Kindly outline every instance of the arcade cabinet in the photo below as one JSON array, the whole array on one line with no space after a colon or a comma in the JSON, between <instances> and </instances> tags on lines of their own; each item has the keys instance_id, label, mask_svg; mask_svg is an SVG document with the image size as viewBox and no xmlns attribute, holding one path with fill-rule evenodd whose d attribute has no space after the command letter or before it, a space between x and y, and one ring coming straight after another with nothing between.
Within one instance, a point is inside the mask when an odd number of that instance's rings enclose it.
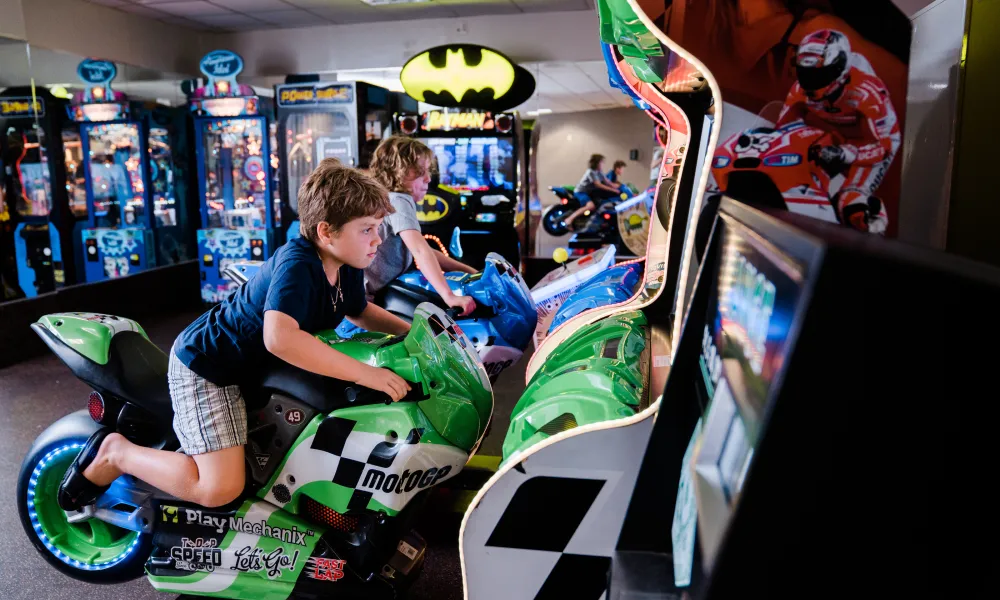
<instances>
[{"instance_id":1,"label":"arcade cabinet","mask_svg":"<svg viewBox=\"0 0 1000 600\"><path fill-rule=\"evenodd\" d=\"M218 49L202 58L200 67L207 80L205 86L194 91L189 103L194 119L199 198L202 226L197 233L202 298L207 304L223 300L236 285L221 274L231 262L247 260L266 260L277 246L271 171L270 128L259 99L251 87L236 83L236 77L242 70L242 59L233 52Z\"/></svg>"},{"instance_id":2,"label":"arcade cabinet","mask_svg":"<svg viewBox=\"0 0 1000 600\"><path fill-rule=\"evenodd\" d=\"M452 109L440 109L421 114L403 114L397 116L397 125L401 133L417 137L435 152L437 172L425 198L417 207L423 233L437 237L450 253L463 262L477 269L483 268L486 255L492 251L500 254L512 264L520 265L520 248L516 220L525 190L522 181L524 149L522 128L519 115L515 112L494 114L489 112Z\"/></svg>"},{"instance_id":3,"label":"arcade cabinet","mask_svg":"<svg viewBox=\"0 0 1000 600\"><path fill-rule=\"evenodd\" d=\"M716 219L678 348L611 565L610 600L686 598L839 597L846 591L868 597L927 597L933 588L955 597L978 597L993 564L990 552L974 550L995 511L988 493L971 488L996 466L994 420L986 416L990 386L982 376L995 369L995 353L984 349L1000 334L997 324L972 307L991 307L1000 302L1000 270L945 254L871 236L783 211L759 211L725 198ZM913 325L922 316L931 316L925 328Z\"/></svg>"},{"instance_id":4,"label":"arcade cabinet","mask_svg":"<svg viewBox=\"0 0 1000 600\"><path fill-rule=\"evenodd\" d=\"M285 84L275 86L278 139L277 154L281 172L280 185L282 204L281 223L288 223L285 240L299 236L298 219L298 189L307 176L324 158L335 158L348 165L366 168L374 150L382 140L390 134L393 114L403 109L414 110L417 103L404 95L362 82L321 82L316 75L287 76Z\"/></svg>"},{"instance_id":5,"label":"arcade cabinet","mask_svg":"<svg viewBox=\"0 0 1000 600\"><path fill-rule=\"evenodd\" d=\"M66 198L66 179L62 133L66 120L65 103L44 89L27 87L14 87L0 93L0 160L3 164L3 186L9 220L2 222L2 265L5 297L34 297L75 281L72 253L64 256L63 250L71 249L73 214Z\"/></svg>"},{"instance_id":6,"label":"arcade cabinet","mask_svg":"<svg viewBox=\"0 0 1000 600\"><path fill-rule=\"evenodd\" d=\"M176 201L173 190L173 169L169 139L165 128L151 125L151 117L141 105L129 102L125 94L112 89L111 84L116 74L116 66L111 62L86 59L79 66L78 73L88 87L78 93L68 112L79 127L79 144L82 160L80 164L67 162L69 180L71 165L83 172L83 185L89 209L86 222L81 224L82 262L85 282L102 281L140 272L157 264L155 231L159 226L173 228L178 226Z\"/></svg>"}]
</instances>

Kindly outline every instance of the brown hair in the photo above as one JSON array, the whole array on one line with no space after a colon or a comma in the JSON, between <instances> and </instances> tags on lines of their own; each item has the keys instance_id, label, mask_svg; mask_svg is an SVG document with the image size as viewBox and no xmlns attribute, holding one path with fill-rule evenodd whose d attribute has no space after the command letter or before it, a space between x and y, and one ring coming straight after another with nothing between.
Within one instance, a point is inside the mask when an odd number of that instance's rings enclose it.
<instances>
[{"instance_id":1,"label":"brown hair","mask_svg":"<svg viewBox=\"0 0 1000 600\"><path fill-rule=\"evenodd\" d=\"M622 160L616 160L613 165L613 169L616 169L620 167L624 167L628 165L627 164L626 162Z\"/></svg>"},{"instance_id":2,"label":"brown hair","mask_svg":"<svg viewBox=\"0 0 1000 600\"><path fill-rule=\"evenodd\" d=\"M394 135L384 139L375 150L372 156L369 168L370 174L391 191L398 192L407 192L404 186L404 182L408 177L410 169L419 171L419 160L425 158L430 162L434 160L433 151L426 145L414 138L400 135Z\"/></svg>"},{"instance_id":3,"label":"brown hair","mask_svg":"<svg viewBox=\"0 0 1000 600\"><path fill-rule=\"evenodd\" d=\"M354 219L369 217L381 218L394 212L384 186L372 177L358 170L344 165L334 158L328 158L321 161L299 188L298 203L301 235L312 242L317 242L317 226L322 222L328 223L335 232Z\"/></svg>"},{"instance_id":4,"label":"brown hair","mask_svg":"<svg viewBox=\"0 0 1000 600\"><path fill-rule=\"evenodd\" d=\"M589 159L588 164L590 169L597 170L599 167L599 163L604 160L604 156L600 154L592 154Z\"/></svg>"}]
</instances>

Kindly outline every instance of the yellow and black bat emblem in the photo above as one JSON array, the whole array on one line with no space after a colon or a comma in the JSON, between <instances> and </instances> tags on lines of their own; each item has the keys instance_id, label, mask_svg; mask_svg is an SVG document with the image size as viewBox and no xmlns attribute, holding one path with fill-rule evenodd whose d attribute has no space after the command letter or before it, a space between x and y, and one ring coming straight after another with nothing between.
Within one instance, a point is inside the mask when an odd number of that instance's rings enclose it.
<instances>
[{"instance_id":1,"label":"yellow and black bat emblem","mask_svg":"<svg viewBox=\"0 0 1000 600\"><path fill-rule=\"evenodd\" d=\"M461 44L431 48L411 58L404 66L400 74L400 79L406 93L417 100L445 105L467 102L472 98L488 98L495 101L508 93L515 84L516 74L515 65L503 55L493 50L470 44Z\"/></svg>"},{"instance_id":2,"label":"yellow and black bat emblem","mask_svg":"<svg viewBox=\"0 0 1000 600\"><path fill-rule=\"evenodd\" d=\"M416 203L417 215L418 220L423 223L429 223L438 221L444 218L448 215L450 208L448 202L438 196L430 194L426 194L420 202Z\"/></svg>"}]
</instances>

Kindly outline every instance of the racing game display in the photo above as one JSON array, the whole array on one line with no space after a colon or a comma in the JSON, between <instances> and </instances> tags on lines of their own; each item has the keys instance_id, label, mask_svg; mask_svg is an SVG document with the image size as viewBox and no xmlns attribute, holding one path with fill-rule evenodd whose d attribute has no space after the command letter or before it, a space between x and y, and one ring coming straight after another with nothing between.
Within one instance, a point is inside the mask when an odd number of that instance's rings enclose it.
<instances>
[{"instance_id":1,"label":"racing game display","mask_svg":"<svg viewBox=\"0 0 1000 600\"><path fill-rule=\"evenodd\" d=\"M508 138L481 137L448 138L442 137L429 137L422 140L434 151L440 178L440 185L450 186L462 192L481 191L492 189L503 189L513 192L515 181L514 167L516 159L512 140Z\"/></svg>"}]
</instances>

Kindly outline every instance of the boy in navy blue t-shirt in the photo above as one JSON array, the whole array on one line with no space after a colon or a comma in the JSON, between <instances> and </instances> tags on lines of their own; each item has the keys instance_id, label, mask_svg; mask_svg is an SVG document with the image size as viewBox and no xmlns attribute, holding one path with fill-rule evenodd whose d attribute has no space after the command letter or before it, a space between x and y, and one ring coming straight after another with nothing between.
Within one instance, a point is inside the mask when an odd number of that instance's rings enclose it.
<instances>
[{"instance_id":1,"label":"boy in navy blue t-shirt","mask_svg":"<svg viewBox=\"0 0 1000 600\"><path fill-rule=\"evenodd\" d=\"M119 434L94 434L68 472L60 489L59 504L66 510L74 510L93 502L113 480L127 472L176 497L208 507L222 506L237 498L244 488L244 445L247 441L246 408L238 385L246 376L258 372L272 355L302 369L385 392L397 401L410 389L406 381L389 370L371 367L343 354L314 337L313 332L336 328L344 318L367 330L404 335L410 325L366 300L363 271L371 262L381 241L377 232L384 216L393 212L386 189L368 175L329 159L322 161L299 190L299 213L302 236L283 245L249 282L191 324L175 341L169 360L168 378L174 413L173 426L184 454L139 447Z\"/></svg>"}]
</instances>

